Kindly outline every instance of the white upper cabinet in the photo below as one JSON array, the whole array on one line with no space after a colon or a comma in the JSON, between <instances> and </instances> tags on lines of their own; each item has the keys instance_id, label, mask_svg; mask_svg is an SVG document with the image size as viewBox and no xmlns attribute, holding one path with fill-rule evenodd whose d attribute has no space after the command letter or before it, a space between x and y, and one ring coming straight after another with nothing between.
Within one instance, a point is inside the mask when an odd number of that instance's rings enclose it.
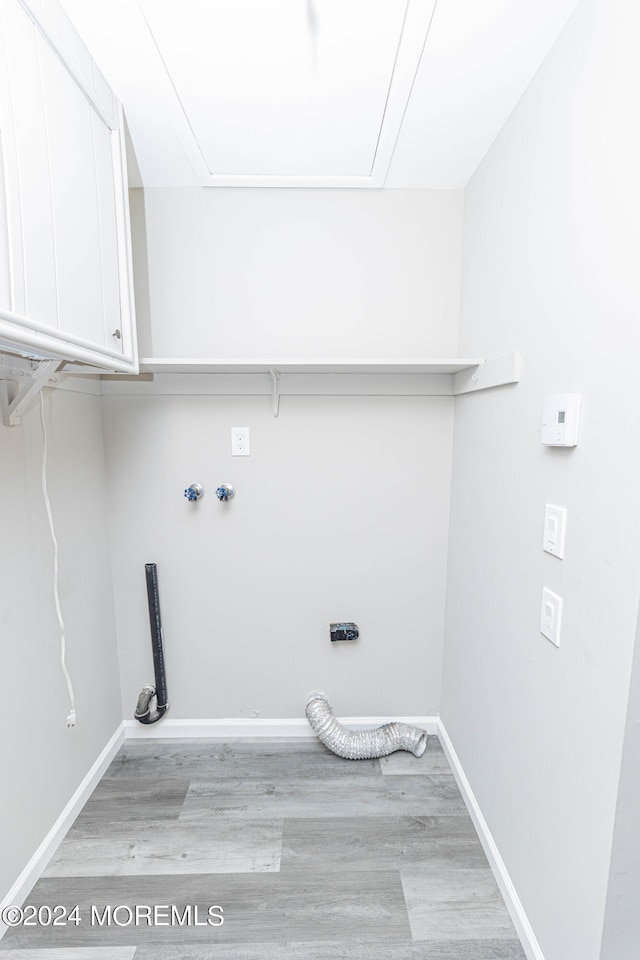
<instances>
[{"instance_id":1,"label":"white upper cabinet","mask_svg":"<svg viewBox=\"0 0 640 960\"><path fill-rule=\"evenodd\" d=\"M122 110L59 6L52 0L0 0L0 348L33 356L75 360L113 371L137 372L137 362Z\"/></svg>"}]
</instances>

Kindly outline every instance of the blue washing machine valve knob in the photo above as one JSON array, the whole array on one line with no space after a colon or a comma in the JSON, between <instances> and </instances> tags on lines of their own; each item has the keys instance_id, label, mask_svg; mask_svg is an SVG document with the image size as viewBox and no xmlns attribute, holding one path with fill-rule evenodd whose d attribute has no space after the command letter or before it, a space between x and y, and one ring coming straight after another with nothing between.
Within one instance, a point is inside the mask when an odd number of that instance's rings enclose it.
<instances>
[{"instance_id":1,"label":"blue washing machine valve knob","mask_svg":"<svg viewBox=\"0 0 640 960\"><path fill-rule=\"evenodd\" d=\"M229 500L234 497L235 491L233 485L224 483L218 486L215 492L218 499L223 502Z\"/></svg>"},{"instance_id":2,"label":"blue washing machine valve knob","mask_svg":"<svg viewBox=\"0 0 640 960\"><path fill-rule=\"evenodd\" d=\"M203 487L198 483L194 483L184 490L184 496L187 500L191 502L199 500L202 496L204 492Z\"/></svg>"}]
</instances>

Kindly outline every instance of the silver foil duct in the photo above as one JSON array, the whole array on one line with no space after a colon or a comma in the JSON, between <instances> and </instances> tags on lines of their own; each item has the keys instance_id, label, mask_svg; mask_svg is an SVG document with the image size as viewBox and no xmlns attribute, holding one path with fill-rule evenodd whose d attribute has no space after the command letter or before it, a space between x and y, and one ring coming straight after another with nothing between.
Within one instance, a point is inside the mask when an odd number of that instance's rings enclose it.
<instances>
[{"instance_id":1,"label":"silver foil duct","mask_svg":"<svg viewBox=\"0 0 640 960\"><path fill-rule=\"evenodd\" d=\"M347 759L367 759L383 757L400 750L408 751L417 757L423 756L427 743L427 732L418 727L400 722L392 722L371 730L348 730L334 717L326 695L320 692L313 692L308 696L305 708L305 712L311 726L321 742L337 755Z\"/></svg>"}]
</instances>

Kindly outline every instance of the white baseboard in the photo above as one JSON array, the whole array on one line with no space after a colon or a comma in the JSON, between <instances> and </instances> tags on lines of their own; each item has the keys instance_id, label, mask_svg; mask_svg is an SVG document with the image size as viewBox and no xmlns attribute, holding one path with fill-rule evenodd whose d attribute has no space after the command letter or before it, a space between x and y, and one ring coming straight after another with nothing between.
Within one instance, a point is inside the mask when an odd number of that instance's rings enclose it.
<instances>
[{"instance_id":1,"label":"white baseboard","mask_svg":"<svg viewBox=\"0 0 640 960\"><path fill-rule=\"evenodd\" d=\"M93 791L125 739L124 723L121 723L100 754L84 778L44 839L29 861L3 901L2 906L13 905L22 906L36 882L40 877L56 850L90 795ZM0 941L8 928L0 921Z\"/></svg>"},{"instance_id":2,"label":"white baseboard","mask_svg":"<svg viewBox=\"0 0 640 960\"><path fill-rule=\"evenodd\" d=\"M249 718L215 719L176 719L164 718L154 724L143 725L133 719L124 721L125 739L165 739L218 738L226 739L243 738L316 738L315 734L305 717L289 719ZM431 734L437 734L439 727L438 717L350 717L337 719L349 728L371 729L393 720L408 723L422 728Z\"/></svg>"},{"instance_id":3,"label":"white baseboard","mask_svg":"<svg viewBox=\"0 0 640 960\"><path fill-rule=\"evenodd\" d=\"M500 853L443 723L439 718L437 733L481 842L486 855L510 914L528 960L545 960L544 956Z\"/></svg>"}]
</instances>

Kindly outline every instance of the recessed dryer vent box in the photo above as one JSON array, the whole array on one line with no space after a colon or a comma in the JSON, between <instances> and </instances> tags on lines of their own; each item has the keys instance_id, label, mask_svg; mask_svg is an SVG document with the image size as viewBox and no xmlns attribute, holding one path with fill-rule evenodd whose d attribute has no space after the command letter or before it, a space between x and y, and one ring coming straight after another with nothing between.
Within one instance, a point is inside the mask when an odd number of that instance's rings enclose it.
<instances>
[{"instance_id":1,"label":"recessed dryer vent box","mask_svg":"<svg viewBox=\"0 0 640 960\"><path fill-rule=\"evenodd\" d=\"M541 436L541 443L546 445L571 447L577 445L578 439L580 404L580 394L563 394L544 398L543 417Z\"/></svg>"},{"instance_id":2,"label":"recessed dryer vent box","mask_svg":"<svg viewBox=\"0 0 640 960\"><path fill-rule=\"evenodd\" d=\"M353 641L358 639L359 633L358 626L352 622L330 623L330 638L332 642L337 641Z\"/></svg>"}]
</instances>

